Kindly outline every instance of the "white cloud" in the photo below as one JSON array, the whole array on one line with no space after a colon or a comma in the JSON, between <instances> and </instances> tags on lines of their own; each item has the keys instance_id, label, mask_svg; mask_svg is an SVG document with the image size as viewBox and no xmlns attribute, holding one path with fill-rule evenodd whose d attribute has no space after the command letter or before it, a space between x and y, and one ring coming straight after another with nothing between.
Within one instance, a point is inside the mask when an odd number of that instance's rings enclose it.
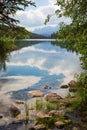
<instances>
[{"instance_id":1,"label":"white cloud","mask_svg":"<svg viewBox=\"0 0 87 130\"><path fill-rule=\"evenodd\" d=\"M32 9L24 11L18 11L16 17L16 18L20 20L20 24L25 27L29 29L31 30L29 31L32 31L37 28L40 27L38 28L44 27L44 22L46 18L46 17L48 14L52 14L53 15L50 21L47 26L57 25L59 21L60 23L62 20L66 22L70 21L69 20L64 18L64 17L60 19L58 19L55 15L55 11L58 7L54 5L55 1L56 0L49 0L49 4L48 5L40 6L35 9Z\"/></svg>"},{"instance_id":2,"label":"white cloud","mask_svg":"<svg viewBox=\"0 0 87 130\"><path fill-rule=\"evenodd\" d=\"M25 25L26 27L30 26L30 27L43 25L44 23L44 21L46 17L46 15L55 11L55 7L51 5L45 5L47 6L42 6L37 8L34 10L31 9L31 10L26 11L22 12L24 11L19 11L17 12L17 16L15 16L19 19L20 19L22 25Z\"/></svg>"},{"instance_id":3,"label":"white cloud","mask_svg":"<svg viewBox=\"0 0 87 130\"><path fill-rule=\"evenodd\" d=\"M49 4L54 5L56 2L56 0L49 0Z\"/></svg>"}]
</instances>

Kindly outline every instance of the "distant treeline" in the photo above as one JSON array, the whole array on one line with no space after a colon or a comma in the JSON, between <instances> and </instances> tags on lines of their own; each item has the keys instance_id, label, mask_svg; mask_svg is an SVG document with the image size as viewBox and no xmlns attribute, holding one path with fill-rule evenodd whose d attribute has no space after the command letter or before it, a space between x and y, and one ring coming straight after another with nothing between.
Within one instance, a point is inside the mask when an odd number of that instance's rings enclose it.
<instances>
[{"instance_id":1,"label":"distant treeline","mask_svg":"<svg viewBox=\"0 0 87 130\"><path fill-rule=\"evenodd\" d=\"M48 37L33 33L30 32L23 27L17 26L16 26L12 28L8 27L10 26L0 25L0 38L1 40L6 38L13 39L31 39L29 38L34 39L43 39L48 38Z\"/></svg>"}]
</instances>

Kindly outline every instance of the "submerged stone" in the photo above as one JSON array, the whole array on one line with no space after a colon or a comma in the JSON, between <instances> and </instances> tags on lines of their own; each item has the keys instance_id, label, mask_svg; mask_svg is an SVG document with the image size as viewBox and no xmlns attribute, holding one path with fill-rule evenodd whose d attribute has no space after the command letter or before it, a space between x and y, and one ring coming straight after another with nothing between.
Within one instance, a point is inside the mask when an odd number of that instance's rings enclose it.
<instances>
[{"instance_id":1,"label":"submerged stone","mask_svg":"<svg viewBox=\"0 0 87 130\"><path fill-rule=\"evenodd\" d=\"M52 88L47 85L42 88L46 89L50 89Z\"/></svg>"}]
</instances>

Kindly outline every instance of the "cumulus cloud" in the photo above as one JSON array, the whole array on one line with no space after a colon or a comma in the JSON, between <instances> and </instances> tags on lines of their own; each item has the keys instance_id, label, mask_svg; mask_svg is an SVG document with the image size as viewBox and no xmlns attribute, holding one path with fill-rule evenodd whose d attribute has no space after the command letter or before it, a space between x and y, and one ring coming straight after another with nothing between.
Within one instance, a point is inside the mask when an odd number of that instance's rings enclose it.
<instances>
[{"instance_id":1,"label":"cumulus cloud","mask_svg":"<svg viewBox=\"0 0 87 130\"><path fill-rule=\"evenodd\" d=\"M56 2L56 0L49 0L49 4L54 5Z\"/></svg>"},{"instance_id":2,"label":"cumulus cloud","mask_svg":"<svg viewBox=\"0 0 87 130\"><path fill-rule=\"evenodd\" d=\"M36 26L40 26L44 24L44 20L45 20L47 14L55 12L55 7L49 4L50 5L42 6L41 6L37 8L34 10L33 9L26 11L22 12L24 11L19 11L17 12L17 16L15 16L19 19L20 19L22 25L24 25L28 27L29 25L31 27Z\"/></svg>"},{"instance_id":3,"label":"cumulus cloud","mask_svg":"<svg viewBox=\"0 0 87 130\"><path fill-rule=\"evenodd\" d=\"M46 17L48 14L52 14L53 15L51 19L47 26L51 26L54 25L54 26L58 24L58 22L65 21L65 22L69 22L71 20L69 19L65 19L64 17L59 19L56 17L57 16L53 14L55 14L55 10L58 8L55 4L54 6L55 0L49 0L49 4L47 5L37 7L37 8L24 11L18 11L16 15L16 18L20 20L20 24L28 29L32 31L37 28L40 27L38 28L44 27L44 22L46 18Z\"/></svg>"}]
</instances>

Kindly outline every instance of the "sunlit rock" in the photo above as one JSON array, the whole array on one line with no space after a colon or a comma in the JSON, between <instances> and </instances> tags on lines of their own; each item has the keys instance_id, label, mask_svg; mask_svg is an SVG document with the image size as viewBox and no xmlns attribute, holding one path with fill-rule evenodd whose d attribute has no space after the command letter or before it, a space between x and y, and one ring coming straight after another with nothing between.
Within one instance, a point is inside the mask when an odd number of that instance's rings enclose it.
<instances>
[{"instance_id":1,"label":"sunlit rock","mask_svg":"<svg viewBox=\"0 0 87 130\"><path fill-rule=\"evenodd\" d=\"M53 115L60 117L66 116L64 115L66 114L62 111L57 110L53 110L49 112L50 117L51 116L55 116Z\"/></svg>"},{"instance_id":2,"label":"sunlit rock","mask_svg":"<svg viewBox=\"0 0 87 130\"><path fill-rule=\"evenodd\" d=\"M55 93L52 93L48 94L45 98L46 101L53 102L57 102L61 99L62 99L60 96Z\"/></svg>"},{"instance_id":3,"label":"sunlit rock","mask_svg":"<svg viewBox=\"0 0 87 130\"><path fill-rule=\"evenodd\" d=\"M37 124L39 125L35 125L34 128L36 130L46 130L46 126L45 128L44 124Z\"/></svg>"},{"instance_id":4,"label":"sunlit rock","mask_svg":"<svg viewBox=\"0 0 87 130\"><path fill-rule=\"evenodd\" d=\"M32 90L34 91L29 91L29 95L33 97L40 97L44 96L44 93L39 90Z\"/></svg>"},{"instance_id":5,"label":"sunlit rock","mask_svg":"<svg viewBox=\"0 0 87 130\"><path fill-rule=\"evenodd\" d=\"M51 116L43 112L38 112L37 115L38 118L45 119L52 117Z\"/></svg>"},{"instance_id":6,"label":"sunlit rock","mask_svg":"<svg viewBox=\"0 0 87 130\"><path fill-rule=\"evenodd\" d=\"M56 123L55 121L55 126L58 128L62 129L65 125L65 123L61 121L57 121Z\"/></svg>"}]
</instances>

